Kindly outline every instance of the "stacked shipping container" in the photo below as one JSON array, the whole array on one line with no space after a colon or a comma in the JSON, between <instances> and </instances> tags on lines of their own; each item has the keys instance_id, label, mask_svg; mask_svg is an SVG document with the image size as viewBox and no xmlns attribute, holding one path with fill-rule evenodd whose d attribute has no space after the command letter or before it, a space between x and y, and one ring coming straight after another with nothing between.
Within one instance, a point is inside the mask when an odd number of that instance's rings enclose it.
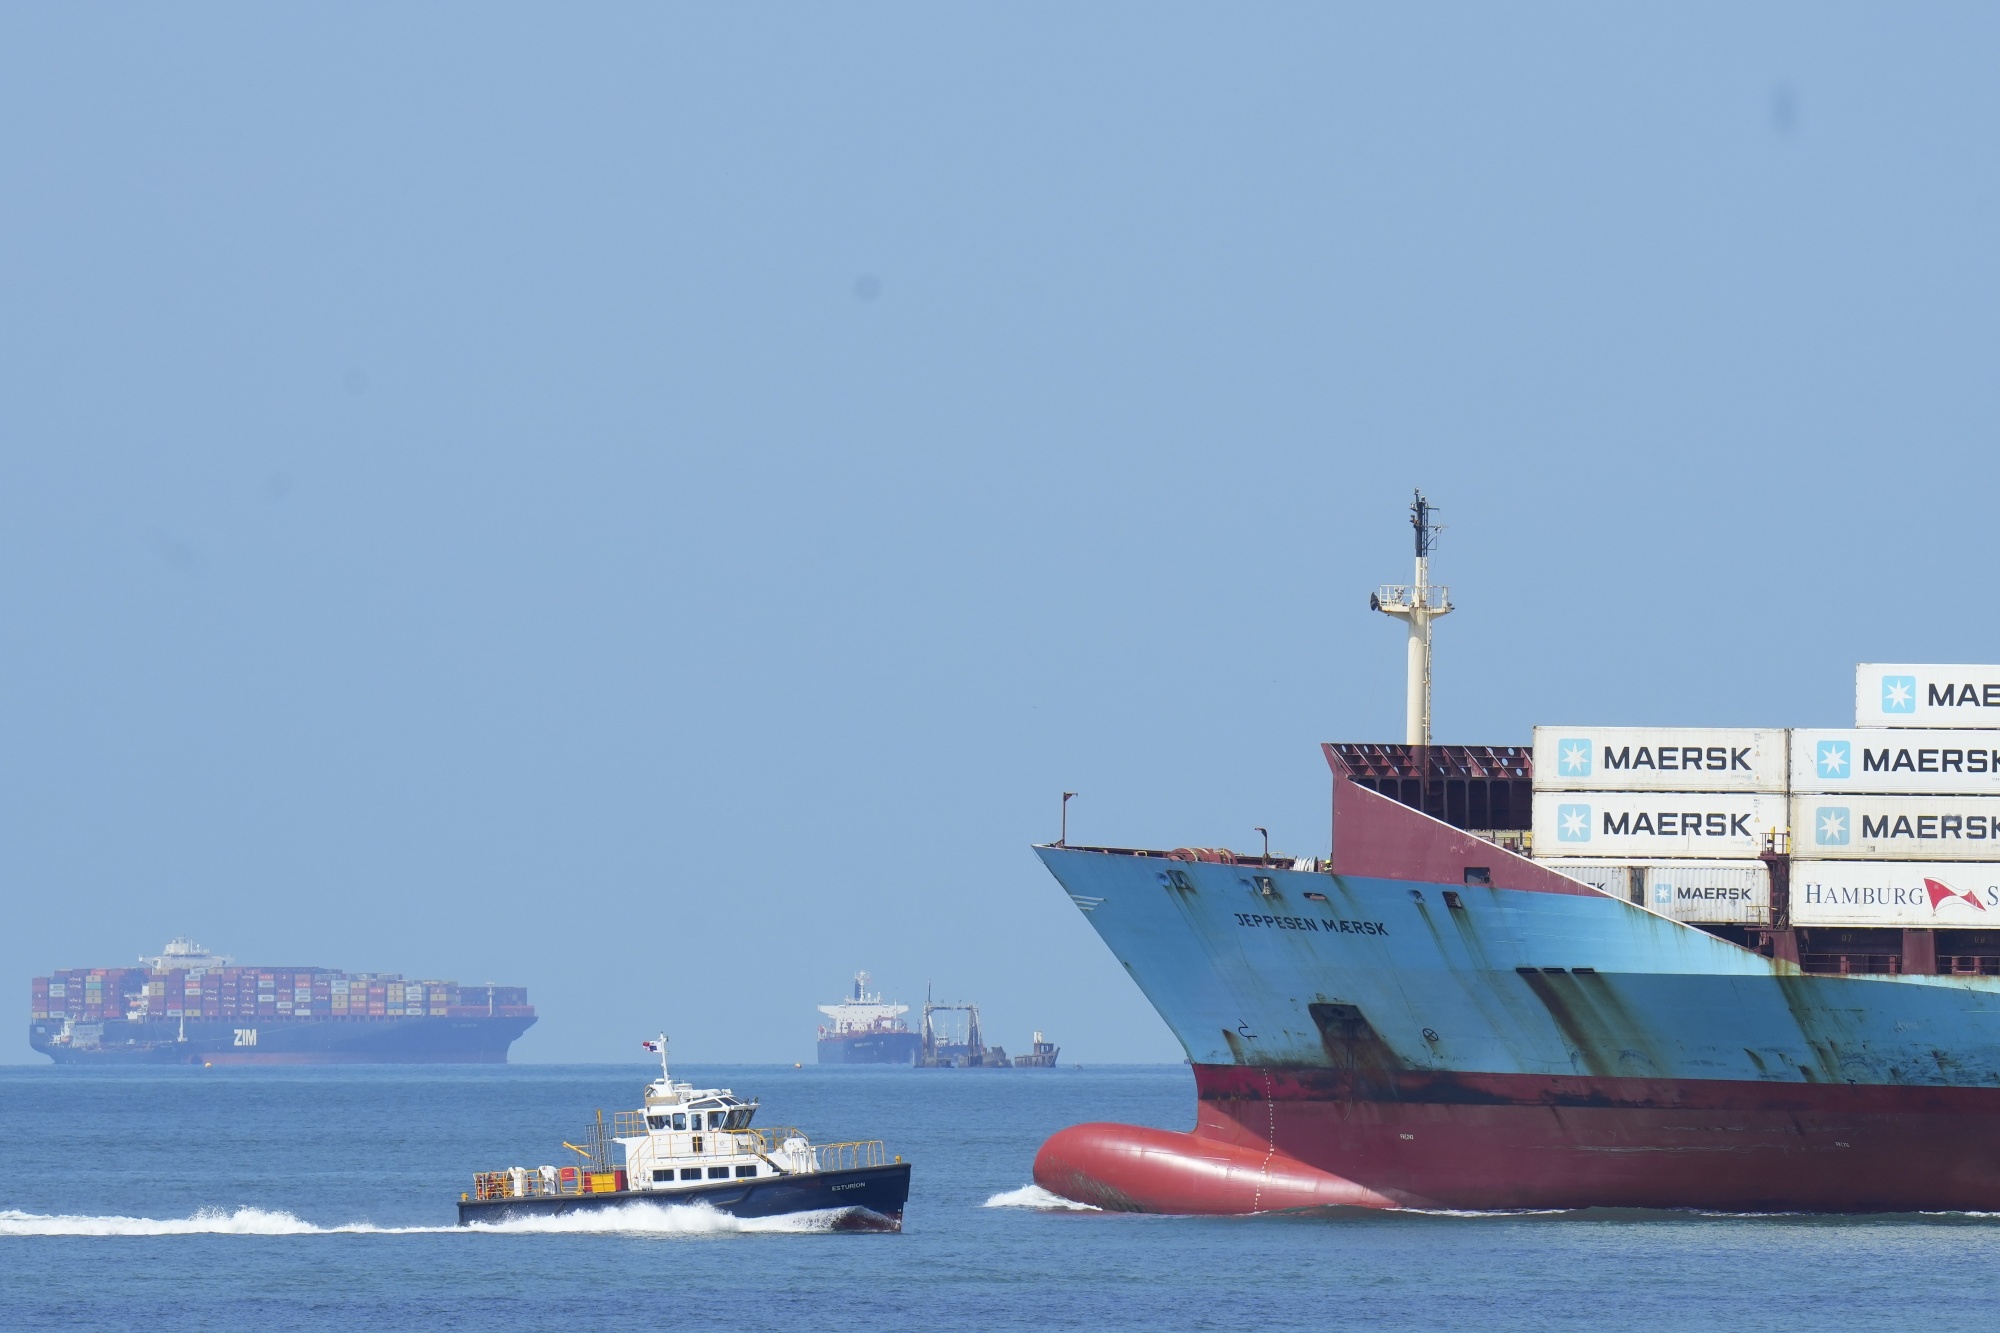
<instances>
[{"instance_id":1,"label":"stacked shipping container","mask_svg":"<svg viewBox=\"0 0 2000 1333\"><path fill-rule=\"evenodd\" d=\"M1682 921L1760 926L1770 920L1770 875L1759 855L1787 822L1788 735L1781 729L1706 729L1538 727L1535 732L1534 848L1550 867Z\"/></svg>"},{"instance_id":2,"label":"stacked shipping container","mask_svg":"<svg viewBox=\"0 0 2000 1333\"><path fill-rule=\"evenodd\" d=\"M1771 833L1788 832L1789 862L1788 926L2000 931L2000 666L1863 664L1856 669L1856 729L1742 730L1536 728L1533 848L1554 869L1687 922L1757 926L1771 923L1770 871L1758 857Z\"/></svg>"},{"instance_id":3,"label":"stacked shipping container","mask_svg":"<svg viewBox=\"0 0 2000 1333\"><path fill-rule=\"evenodd\" d=\"M2000 667L1918 664L1861 664L1856 671L1856 730L1797 731L1791 764L1793 847L1791 915L1794 924L1964 931L2000 926L2000 720Z\"/></svg>"},{"instance_id":4,"label":"stacked shipping container","mask_svg":"<svg viewBox=\"0 0 2000 1333\"><path fill-rule=\"evenodd\" d=\"M274 1021L341 1018L533 1016L524 987L463 986L451 981L408 981L398 974L352 974L321 968L262 969L230 966L182 968L68 969L31 982L31 1018L83 1022L159 1018L261 1019Z\"/></svg>"}]
</instances>

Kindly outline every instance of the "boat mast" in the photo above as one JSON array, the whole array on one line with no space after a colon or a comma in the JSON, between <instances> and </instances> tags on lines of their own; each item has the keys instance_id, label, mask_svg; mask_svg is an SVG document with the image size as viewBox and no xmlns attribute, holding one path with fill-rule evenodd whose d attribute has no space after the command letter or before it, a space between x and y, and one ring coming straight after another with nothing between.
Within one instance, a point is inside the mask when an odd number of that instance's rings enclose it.
<instances>
[{"instance_id":1,"label":"boat mast","mask_svg":"<svg viewBox=\"0 0 2000 1333\"><path fill-rule=\"evenodd\" d=\"M1405 621L1408 627L1408 674L1406 690L1406 743L1413 746L1429 746L1431 734L1432 621L1452 611L1448 587L1428 584L1428 560L1443 526L1433 522L1434 509L1418 491L1409 510L1415 538L1415 568L1413 585L1381 585L1370 598L1370 608Z\"/></svg>"}]
</instances>

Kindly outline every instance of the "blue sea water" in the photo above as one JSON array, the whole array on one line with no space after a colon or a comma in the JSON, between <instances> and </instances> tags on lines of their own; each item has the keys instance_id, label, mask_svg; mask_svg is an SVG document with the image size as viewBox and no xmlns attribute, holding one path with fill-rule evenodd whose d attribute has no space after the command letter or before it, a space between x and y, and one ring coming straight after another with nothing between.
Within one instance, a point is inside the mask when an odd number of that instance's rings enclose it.
<instances>
[{"instance_id":1,"label":"blue sea water","mask_svg":"<svg viewBox=\"0 0 2000 1333\"><path fill-rule=\"evenodd\" d=\"M1880 1321L1932 1330L2000 1325L2000 1221L1960 1216L1853 1219L1682 1215L1142 1217L1035 1206L1030 1162L1046 1133L1079 1119L1188 1127L1193 1083L1184 1067L1118 1067L1009 1072L741 1067L676 1070L763 1099L762 1122L802 1125L820 1141L879 1137L916 1166L905 1232L894 1235L744 1228L710 1214L663 1211L641 1231L578 1231L560 1222L498 1233L454 1228L454 1203L475 1169L559 1161L592 1114L635 1105L645 1067L82 1070L45 1068L0 1070L0 1325L11 1329L654 1330L680 1322L732 1330L1084 1328L1205 1329L1799 1329Z\"/></svg>"}]
</instances>

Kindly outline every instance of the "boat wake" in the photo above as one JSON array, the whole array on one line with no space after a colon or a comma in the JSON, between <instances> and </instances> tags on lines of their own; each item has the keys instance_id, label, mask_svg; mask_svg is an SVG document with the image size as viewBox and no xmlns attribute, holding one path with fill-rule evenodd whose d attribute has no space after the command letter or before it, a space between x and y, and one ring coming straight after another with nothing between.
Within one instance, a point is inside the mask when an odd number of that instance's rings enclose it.
<instances>
[{"instance_id":1,"label":"boat wake","mask_svg":"<svg viewBox=\"0 0 2000 1333\"><path fill-rule=\"evenodd\" d=\"M289 1211L246 1207L233 1210L203 1209L185 1218L162 1219L113 1215L47 1215L0 1209L0 1237L151 1237L205 1235L260 1236L482 1234L576 1234L698 1236L744 1233L826 1233L850 1227L856 1210L840 1209L760 1219L739 1219L701 1203L682 1205L634 1204L555 1217L518 1218L463 1227L453 1226L385 1227L363 1222L324 1226L305 1221Z\"/></svg>"},{"instance_id":2,"label":"boat wake","mask_svg":"<svg viewBox=\"0 0 2000 1333\"><path fill-rule=\"evenodd\" d=\"M988 1208L1022 1208L1046 1211L1103 1211L1095 1206L1070 1200L1032 1183L1024 1186L992 1195L982 1206Z\"/></svg>"},{"instance_id":3,"label":"boat wake","mask_svg":"<svg viewBox=\"0 0 2000 1333\"><path fill-rule=\"evenodd\" d=\"M441 1228L437 1230L511 1234L563 1233L580 1234L708 1235L738 1233L813 1233L849 1229L860 1209L832 1209L767 1218L738 1218L699 1201L674 1205L637 1202L610 1208L586 1210L555 1217L517 1217L489 1223L479 1221L466 1228Z\"/></svg>"}]
</instances>

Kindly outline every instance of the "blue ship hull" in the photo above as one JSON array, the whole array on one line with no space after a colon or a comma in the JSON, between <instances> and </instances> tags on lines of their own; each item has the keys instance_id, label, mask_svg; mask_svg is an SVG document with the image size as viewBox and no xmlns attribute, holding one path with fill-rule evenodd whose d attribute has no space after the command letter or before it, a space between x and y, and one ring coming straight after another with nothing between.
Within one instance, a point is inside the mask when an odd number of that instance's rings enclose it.
<instances>
[{"instance_id":1,"label":"blue ship hull","mask_svg":"<svg viewBox=\"0 0 2000 1333\"><path fill-rule=\"evenodd\" d=\"M505 1063L511 1043L537 1020L532 1016L414 1017L316 1018L283 1020L221 1019L180 1020L112 1021L96 1025L91 1045L81 1046L58 1041L64 1025L57 1020L34 1020L29 1030L30 1047L61 1064L303 1064L356 1063Z\"/></svg>"},{"instance_id":2,"label":"blue ship hull","mask_svg":"<svg viewBox=\"0 0 2000 1333\"><path fill-rule=\"evenodd\" d=\"M863 1034L838 1038L821 1038L817 1043L817 1063L824 1064L913 1065L921 1046L921 1036L913 1032L884 1032Z\"/></svg>"},{"instance_id":3,"label":"blue ship hull","mask_svg":"<svg viewBox=\"0 0 2000 1333\"><path fill-rule=\"evenodd\" d=\"M1576 884L1370 793L1349 793L1336 821L1336 869L1344 841L1362 864L1371 843L1397 848L1374 864L1399 873L1328 873L1206 861L1194 855L1039 847L1038 854L1178 1037L1194 1069L1200 1101L1190 1136L1095 1124L1058 1133L1037 1161L1037 1181L1061 1194L1106 1206L1163 1211L1242 1211L1332 1204L1488 1208L1617 1206L1835 1210L2000 1209L2000 977L1814 974Z\"/></svg>"}]
</instances>

